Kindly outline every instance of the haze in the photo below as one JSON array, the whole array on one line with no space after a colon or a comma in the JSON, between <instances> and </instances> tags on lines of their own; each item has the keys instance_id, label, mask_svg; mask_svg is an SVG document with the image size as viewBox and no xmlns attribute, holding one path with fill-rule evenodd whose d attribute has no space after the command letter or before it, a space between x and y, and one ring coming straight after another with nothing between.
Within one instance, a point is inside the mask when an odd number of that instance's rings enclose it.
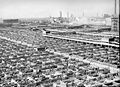
<instances>
[{"instance_id":1,"label":"haze","mask_svg":"<svg viewBox=\"0 0 120 87\"><path fill-rule=\"evenodd\" d=\"M74 14L72 15L79 17L77 16L82 16L84 11L84 15L87 16L96 16L98 13L98 16L100 16L106 13L109 14L113 14L114 12L114 0L0 0L0 18L22 18L45 17L53 16L58 17L59 15L59 11L62 11L64 17L68 16L67 15L67 12L69 12L69 14ZM117 6L117 13L119 13L118 10L118 3Z\"/></svg>"}]
</instances>

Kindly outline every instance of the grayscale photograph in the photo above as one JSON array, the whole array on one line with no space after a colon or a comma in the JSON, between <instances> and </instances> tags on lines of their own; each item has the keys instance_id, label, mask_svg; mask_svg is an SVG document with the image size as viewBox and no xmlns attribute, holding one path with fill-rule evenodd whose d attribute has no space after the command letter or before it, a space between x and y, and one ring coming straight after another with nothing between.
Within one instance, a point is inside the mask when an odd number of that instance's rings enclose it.
<instances>
[{"instance_id":1,"label":"grayscale photograph","mask_svg":"<svg viewBox=\"0 0 120 87\"><path fill-rule=\"evenodd\" d=\"M119 37L119 15L120 17L119 9L120 5L119 0L0 0L0 87L120 87L120 72Z\"/></svg>"}]
</instances>

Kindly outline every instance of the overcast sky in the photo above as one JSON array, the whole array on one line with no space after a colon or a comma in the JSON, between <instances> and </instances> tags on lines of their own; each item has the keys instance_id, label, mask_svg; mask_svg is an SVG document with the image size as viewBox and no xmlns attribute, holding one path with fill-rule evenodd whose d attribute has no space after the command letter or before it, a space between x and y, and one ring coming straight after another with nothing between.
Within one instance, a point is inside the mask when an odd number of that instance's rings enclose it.
<instances>
[{"instance_id":1,"label":"overcast sky","mask_svg":"<svg viewBox=\"0 0 120 87\"><path fill-rule=\"evenodd\" d=\"M63 16L67 16L67 12L69 12L69 14L73 14L75 16L82 16L83 13L83 11L85 16L96 16L98 14L100 16L105 13L112 14L113 14L114 10L114 0L0 0L0 18L25 18L40 17L57 16L59 16L59 11L62 11L63 15Z\"/></svg>"}]
</instances>

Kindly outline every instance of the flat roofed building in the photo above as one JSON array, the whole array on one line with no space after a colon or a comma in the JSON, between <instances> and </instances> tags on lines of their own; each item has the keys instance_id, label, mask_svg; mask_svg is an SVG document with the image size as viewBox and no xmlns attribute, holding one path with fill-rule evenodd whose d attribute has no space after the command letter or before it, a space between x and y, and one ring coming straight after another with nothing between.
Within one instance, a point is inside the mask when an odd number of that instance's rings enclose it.
<instances>
[{"instance_id":1,"label":"flat roofed building","mask_svg":"<svg viewBox=\"0 0 120 87\"><path fill-rule=\"evenodd\" d=\"M5 19L4 18L3 23L11 24L14 24L19 22L19 19Z\"/></svg>"},{"instance_id":2,"label":"flat roofed building","mask_svg":"<svg viewBox=\"0 0 120 87\"><path fill-rule=\"evenodd\" d=\"M112 25L111 30L114 31L119 31L119 18L117 17L113 17L112 20Z\"/></svg>"}]
</instances>

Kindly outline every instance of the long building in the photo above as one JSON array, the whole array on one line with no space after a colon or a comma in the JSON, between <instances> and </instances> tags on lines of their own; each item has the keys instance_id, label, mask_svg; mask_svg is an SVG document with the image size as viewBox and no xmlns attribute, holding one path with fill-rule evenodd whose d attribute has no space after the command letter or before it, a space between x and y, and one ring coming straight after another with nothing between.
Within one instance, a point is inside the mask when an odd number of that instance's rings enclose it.
<instances>
[{"instance_id":1,"label":"long building","mask_svg":"<svg viewBox=\"0 0 120 87\"><path fill-rule=\"evenodd\" d=\"M20 22L19 21L19 19L5 19L4 18L3 23L11 24Z\"/></svg>"}]
</instances>

